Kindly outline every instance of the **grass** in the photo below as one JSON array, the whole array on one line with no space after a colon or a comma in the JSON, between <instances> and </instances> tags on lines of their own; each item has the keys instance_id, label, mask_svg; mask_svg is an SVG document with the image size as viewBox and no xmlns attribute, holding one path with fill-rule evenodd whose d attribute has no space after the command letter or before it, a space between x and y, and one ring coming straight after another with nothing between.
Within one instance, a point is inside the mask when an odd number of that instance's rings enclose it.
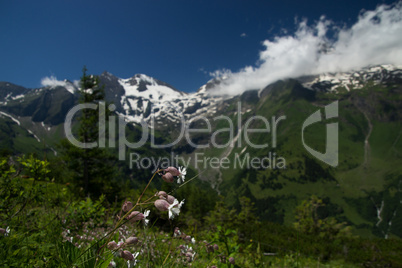
<instances>
[{"instance_id":1,"label":"grass","mask_svg":"<svg viewBox=\"0 0 402 268\"><path fill-rule=\"evenodd\" d=\"M376 223L376 218L367 218L350 200L360 200L368 206L374 206L370 199L374 192L382 195L389 190L385 178L390 174L402 174L402 169L399 164L402 149L401 132L401 126L399 122L382 120L370 114L370 123L364 115L370 112L369 105L378 105L374 98L381 99L383 103L392 102L393 96L388 94L388 90L381 87L373 86L351 92L347 92L337 95L332 94L318 95L315 102L310 102L303 99L294 99L289 102L289 95L293 84L285 82L268 96L257 104L256 114L269 118L273 116L286 115L286 119L278 124L278 144L276 148L255 149L248 146L242 154L261 157L266 156L271 152L275 152L277 156L284 156L286 163L287 169L274 171L270 169L253 171L237 169L221 170L223 181L221 188L223 193L227 195L227 203L234 206L237 194L246 193L257 203L271 198L273 202L272 206L276 207L278 215L284 211L283 216L273 217L289 225L293 220L293 211L296 204L311 194L316 194L323 198L328 197L335 204L342 208L343 212L338 216L348 220L355 228L355 233L372 236L372 227ZM312 148L321 152L325 152L326 123L339 122L339 166L335 168L329 168L313 158L304 148L301 141L301 134L302 124L309 115L331 102L339 99L339 116L336 120L324 121L311 125L305 129L305 142ZM256 143L271 143L271 135L257 133L251 136ZM364 141L369 132L369 123L374 127L369 137L370 153L365 166L365 154ZM240 154L245 147L234 147L229 158L233 163L236 154ZM363 98L372 102L363 107L355 105L356 98ZM261 211L262 217L269 217L268 211ZM270 184L264 183L263 177L271 179ZM264 127L261 123L256 122L255 128ZM217 155L221 152L211 150L210 154ZM313 162L306 162L305 157L312 158Z\"/></svg>"}]
</instances>

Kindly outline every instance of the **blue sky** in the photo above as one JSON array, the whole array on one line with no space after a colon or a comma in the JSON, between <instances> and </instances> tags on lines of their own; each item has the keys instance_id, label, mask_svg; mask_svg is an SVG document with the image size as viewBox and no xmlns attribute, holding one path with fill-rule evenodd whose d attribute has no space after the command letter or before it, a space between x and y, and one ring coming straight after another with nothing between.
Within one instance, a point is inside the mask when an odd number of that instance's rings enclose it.
<instances>
[{"instance_id":1,"label":"blue sky","mask_svg":"<svg viewBox=\"0 0 402 268\"><path fill-rule=\"evenodd\" d=\"M355 24L362 9L372 10L382 3L391 3L395 1L335 1L285 0L279 1L225 0L203 1L199 0L87 1L20 1L0 1L0 81L6 81L27 87L40 87L42 78L53 76L60 80L77 80L81 75L82 66L86 65L90 73L97 74L107 71L121 78L128 78L137 73L143 73L166 82L183 91L194 92L211 78L210 74L218 70L228 70L232 72L238 72L247 66L256 66L260 64L264 41L295 34L300 27L300 22L306 19L308 25L317 23L323 14L338 27L350 27ZM327 36L332 33L328 29Z\"/></svg>"}]
</instances>

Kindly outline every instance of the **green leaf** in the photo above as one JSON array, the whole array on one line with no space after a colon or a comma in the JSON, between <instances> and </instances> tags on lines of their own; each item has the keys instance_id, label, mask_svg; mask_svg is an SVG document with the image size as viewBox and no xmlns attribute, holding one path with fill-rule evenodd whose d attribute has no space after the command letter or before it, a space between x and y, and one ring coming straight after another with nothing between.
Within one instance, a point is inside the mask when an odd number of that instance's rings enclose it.
<instances>
[{"instance_id":1,"label":"green leaf","mask_svg":"<svg viewBox=\"0 0 402 268\"><path fill-rule=\"evenodd\" d=\"M66 242L57 244L57 248L59 253L59 256L63 264L67 267L69 267L73 265L80 253L80 250L74 246L71 242L67 241Z\"/></svg>"},{"instance_id":2,"label":"green leaf","mask_svg":"<svg viewBox=\"0 0 402 268\"><path fill-rule=\"evenodd\" d=\"M113 257L112 253L111 255L110 253L109 255L103 262L102 261L98 267L101 268L108 268L111 261L112 261Z\"/></svg>"}]
</instances>

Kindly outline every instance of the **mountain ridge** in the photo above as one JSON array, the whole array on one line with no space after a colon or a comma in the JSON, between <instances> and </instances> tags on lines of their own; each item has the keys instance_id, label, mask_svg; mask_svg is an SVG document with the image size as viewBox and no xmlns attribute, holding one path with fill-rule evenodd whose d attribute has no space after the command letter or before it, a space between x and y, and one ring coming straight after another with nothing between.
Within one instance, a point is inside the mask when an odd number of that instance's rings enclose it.
<instances>
[{"instance_id":1,"label":"mountain ridge","mask_svg":"<svg viewBox=\"0 0 402 268\"><path fill-rule=\"evenodd\" d=\"M161 125L166 124L167 120L174 123L178 123L183 119L188 120L200 115L211 116L216 112L218 106L222 101L235 97L228 95L219 95L214 89L225 78L213 78L195 92L191 93L182 92L167 83L144 74L136 74L129 78L120 78L106 71L99 75L100 82L105 88L106 101L114 103L118 114L124 117L127 122L139 123L143 120L149 123L152 119L151 114ZM392 81L402 81L402 66L385 65L367 67L357 71L321 74L313 76L305 76L294 79L301 83L303 87L315 91L326 92L344 90L348 91L359 88L370 81L376 84ZM0 82L0 105L4 107L15 104L16 101L22 102L25 97L46 92L46 90L66 90L73 95L77 94L78 88L76 84L69 81L58 81L52 85L34 89L29 89L7 82ZM274 83L258 90L260 95ZM14 115L22 115L13 110Z\"/></svg>"},{"instance_id":2,"label":"mountain ridge","mask_svg":"<svg viewBox=\"0 0 402 268\"><path fill-rule=\"evenodd\" d=\"M177 138L182 127L207 130L206 121L210 122L210 130L199 133L191 133L169 149L154 149L148 143L139 149L125 151L127 161L130 153L134 152L138 158L178 156L218 193L225 195L225 202L235 208L239 207L238 197L247 195L256 205L260 218L288 224L294 221L293 209L299 201L304 200L313 194L318 194L329 205L331 215L356 227L358 233L367 236L374 234L381 237L395 236L402 237L401 227L402 217L402 191L399 186L402 181L402 171L399 164L402 154L401 132L402 104L402 83L399 69L385 66L361 71L356 76L354 72L345 74L283 79L259 89L247 91L235 96L217 96L208 92L219 79L213 80L196 93L184 94L141 74L124 80L105 72L99 77L99 83L105 85L106 102L115 104L115 112L125 118L127 140L136 141L141 137L141 126L135 122L146 122L155 129L153 134L157 144L168 144ZM60 84L65 83L77 87L73 82L62 81L52 86L29 90L19 87L10 95L11 84L0 83L0 95L4 96L0 108L0 136L5 138L1 145L13 152L20 153L42 152L53 154L58 143L64 136L63 121L69 109L78 103L78 91L71 92ZM334 169L309 154L302 143L301 135L303 122L310 116L336 100L339 104L339 117L330 119L339 123L339 165ZM321 121L305 129L305 140L309 147L320 152L325 152L327 122ZM238 167L228 168L204 168L197 160L197 155L203 158L205 165L211 159L226 159ZM245 125L250 129L267 129L265 123L257 118L266 118L270 123L281 117L275 137L271 133L247 132ZM265 159L270 162L270 166L255 168L246 164L254 159ZM195 144L206 144L207 148L196 148L189 144L189 139ZM268 148L253 148L252 144L269 144ZM277 167L278 159L283 159L285 168ZM126 162L118 161L119 166L128 166ZM127 173L146 172L140 169ZM212 139L218 146L211 146Z\"/></svg>"}]
</instances>

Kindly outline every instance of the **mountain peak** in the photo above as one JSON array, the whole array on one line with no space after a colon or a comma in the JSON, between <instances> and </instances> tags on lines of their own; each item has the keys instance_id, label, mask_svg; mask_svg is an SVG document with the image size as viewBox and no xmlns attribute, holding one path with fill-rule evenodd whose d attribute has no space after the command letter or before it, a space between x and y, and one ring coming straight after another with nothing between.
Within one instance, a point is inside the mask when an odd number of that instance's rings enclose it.
<instances>
[{"instance_id":1,"label":"mountain peak","mask_svg":"<svg viewBox=\"0 0 402 268\"><path fill-rule=\"evenodd\" d=\"M371 81L376 84L386 83L398 80L398 81L402 81L402 66L392 65L384 65L370 66L361 69L344 72L337 72L325 73L315 76L302 77L298 80L307 88L318 91L336 91L340 88L344 88L348 91L361 88L369 81Z\"/></svg>"},{"instance_id":2,"label":"mountain peak","mask_svg":"<svg viewBox=\"0 0 402 268\"><path fill-rule=\"evenodd\" d=\"M99 76L104 77L117 77L115 76L109 72L107 71L105 71Z\"/></svg>"}]
</instances>

